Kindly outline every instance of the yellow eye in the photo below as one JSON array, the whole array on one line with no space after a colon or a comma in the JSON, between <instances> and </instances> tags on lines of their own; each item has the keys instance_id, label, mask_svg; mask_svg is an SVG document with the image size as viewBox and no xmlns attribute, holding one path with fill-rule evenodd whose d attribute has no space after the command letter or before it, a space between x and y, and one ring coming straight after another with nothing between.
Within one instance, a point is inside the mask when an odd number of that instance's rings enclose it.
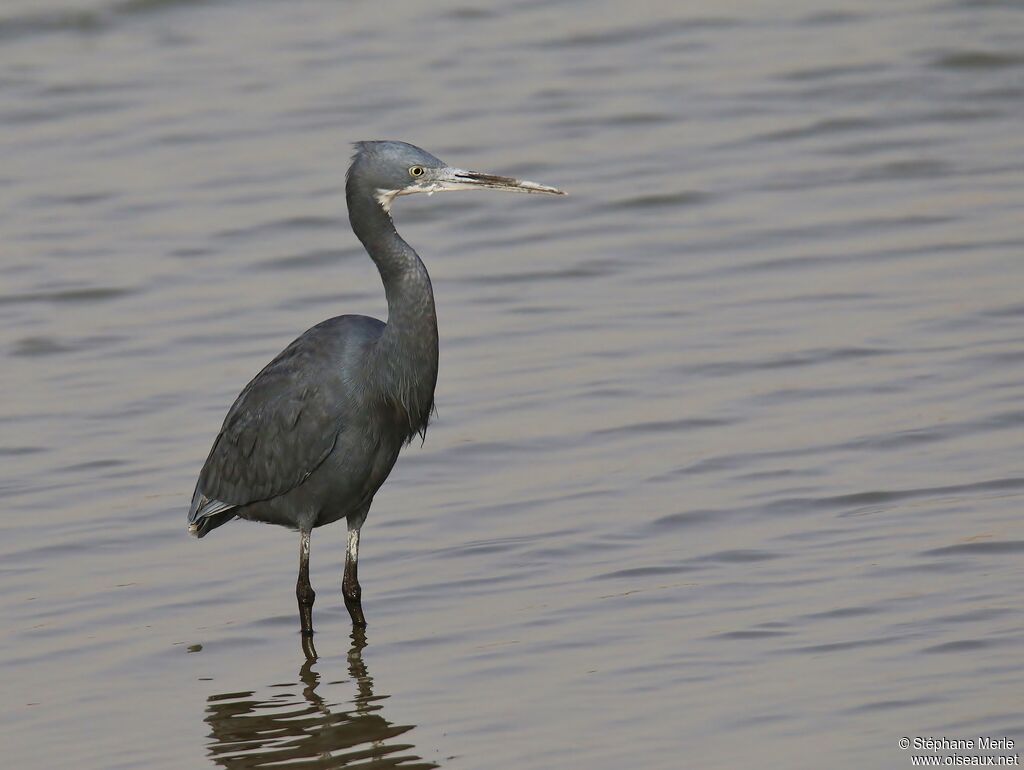
<instances>
[{"instance_id":1,"label":"yellow eye","mask_svg":"<svg viewBox=\"0 0 1024 770\"><path fill-rule=\"evenodd\" d=\"M409 168L409 172L410 176L415 177L421 177L424 173L424 169L419 166L414 166Z\"/></svg>"}]
</instances>

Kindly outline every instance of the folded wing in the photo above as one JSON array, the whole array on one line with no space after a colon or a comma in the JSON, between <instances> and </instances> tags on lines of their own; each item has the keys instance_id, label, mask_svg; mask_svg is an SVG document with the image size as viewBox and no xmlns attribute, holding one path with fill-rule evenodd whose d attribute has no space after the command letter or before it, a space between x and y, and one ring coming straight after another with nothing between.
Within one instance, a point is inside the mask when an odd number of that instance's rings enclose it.
<instances>
[{"instance_id":1,"label":"folded wing","mask_svg":"<svg viewBox=\"0 0 1024 770\"><path fill-rule=\"evenodd\" d=\"M292 343L254 378L239 395L229 411L199 477L189 514L190 531L202 530L202 520L223 515L233 508L276 497L301 484L331 454L343 425L344 406L350 397L341 374L341 359L352 352L351 336L364 339L366 334L345 335L349 329L362 331L363 324L345 324L346 317L340 317L314 327Z\"/></svg>"}]
</instances>

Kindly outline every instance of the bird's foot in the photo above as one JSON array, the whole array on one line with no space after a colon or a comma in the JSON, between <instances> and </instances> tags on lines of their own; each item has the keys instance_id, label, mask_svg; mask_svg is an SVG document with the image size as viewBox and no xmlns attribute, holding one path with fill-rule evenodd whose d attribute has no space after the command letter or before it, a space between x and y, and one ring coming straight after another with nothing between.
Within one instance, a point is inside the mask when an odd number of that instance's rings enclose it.
<instances>
[{"instance_id":1,"label":"bird's foot","mask_svg":"<svg viewBox=\"0 0 1024 770\"><path fill-rule=\"evenodd\" d=\"M367 625L361 606L360 597L358 593L352 594L344 591L343 595L346 607L351 617L353 627L359 629L364 629Z\"/></svg>"},{"instance_id":2,"label":"bird's foot","mask_svg":"<svg viewBox=\"0 0 1024 770\"><path fill-rule=\"evenodd\" d=\"M301 644L303 652L307 662L315 662L318 656L313 641L312 629L308 634L304 630L301 636Z\"/></svg>"}]
</instances>

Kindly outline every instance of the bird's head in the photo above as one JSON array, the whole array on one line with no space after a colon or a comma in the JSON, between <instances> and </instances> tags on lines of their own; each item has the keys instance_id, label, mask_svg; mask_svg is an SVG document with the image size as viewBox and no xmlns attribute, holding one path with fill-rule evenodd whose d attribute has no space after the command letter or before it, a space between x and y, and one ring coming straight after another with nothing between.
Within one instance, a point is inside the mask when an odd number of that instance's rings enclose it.
<instances>
[{"instance_id":1,"label":"bird's head","mask_svg":"<svg viewBox=\"0 0 1024 770\"><path fill-rule=\"evenodd\" d=\"M355 143L356 151L348 172L348 186L356 185L370 192L387 212L394 198L401 195L475 189L496 189L516 192L566 195L562 190L532 182L451 167L426 151L408 143L396 141L366 141Z\"/></svg>"}]
</instances>

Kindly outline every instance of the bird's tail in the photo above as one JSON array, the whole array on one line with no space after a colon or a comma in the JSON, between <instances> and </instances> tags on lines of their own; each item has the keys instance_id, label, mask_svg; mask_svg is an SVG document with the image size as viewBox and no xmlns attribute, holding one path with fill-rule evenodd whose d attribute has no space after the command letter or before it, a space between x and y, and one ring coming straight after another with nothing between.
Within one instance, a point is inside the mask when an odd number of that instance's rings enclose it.
<instances>
[{"instance_id":1,"label":"bird's tail","mask_svg":"<svg viewBox=\"0 0 1024 770\"><path fill-rule=\"evenodd\" d=\"M202 538L210 531L235 518L238 506L211 498L202 493L197 484L188 516L188 533L198 538Z\"/></svg>"},{"instance_id":2,"label":"bird's tail","mask_svg":"<svg viewBox=\"0 0 1024 770\"><path fill-rule=\"evenodd\" d=\"M188 530L189 534L201 539L212 530L237 517L233 509L218 513L201 516L194 521L189 523Z\"/></svg>"}]
</instances>

